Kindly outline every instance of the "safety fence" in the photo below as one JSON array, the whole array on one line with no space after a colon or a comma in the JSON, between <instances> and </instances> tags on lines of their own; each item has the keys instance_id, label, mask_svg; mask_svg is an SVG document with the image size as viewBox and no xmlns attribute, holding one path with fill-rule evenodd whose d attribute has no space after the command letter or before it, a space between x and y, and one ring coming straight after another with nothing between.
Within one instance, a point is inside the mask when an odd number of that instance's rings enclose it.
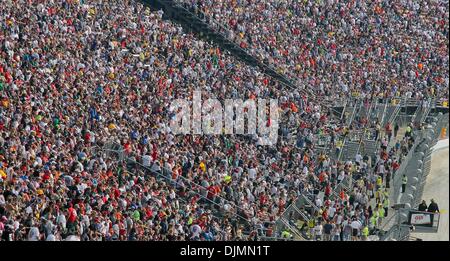
<instances>
[{"instance_id":1,"label":"safety fence","mask_svg":"<svg viewBox=\"0 0 450 261\"><path fill-rule=\"evenodd\" d=\"M311 219L315 219L318 215L320 210L314 203L315 198L320 196L308 191L304 191L294 200L292 204L287 207L276 222L276 231L283 231L288 230L294 234L296 240L312 240L311 236L308 229L308 223ZM330 200L338 199L341 191L348 193L352 190L353 183L353 179L351 175L346 175L342 181L338 183L336 187L332 191L329 197Z\"/></svg>"},{"instance_id":2,"label":"safety fence","mask_svg":"<svg viewBox=\"0 0 450 261\"><path fill-rule=\"evenodd\" d=\"M410 97L396 96L391 97L373 97L373 100L377 100L380 103L394 105L394 106L403 103L403 106L413 107L423 105L428 106L433 108L436 107L449 108L449 103L448 98L426 97L422 99L414 98ZM359 95L353 94L352 96L341 99L335 101L335 106L344 106L346 102L352 101L356 101L360 100L364 98Z\"/></svg>"},{"instance_id":3,"label":"safety fence","mask_svg":"<svg viewBox=\"0 0 450 261\"><path fill-rule=\"evenodd\" d=\"M384 241L389 240L395 240L399 241L408 240L412 228L407 224L409 211L417 208L421 201L427 178L431 171L431 161L433 152L431 148L435 145L442 136L443 130L448 128L449 121L448 114L439 113L437 116L430 116L424 121L427 125L420 132L413 147L408 154L403 160L401 166L394 177L394 198L398 198L396 204L404 204L404 208L400 208L391 218L384 223L382 230L388 231L379 238ZM402 196L399 189L402 185L402 178L404 174L408 176L410 180L409 185L405 192Z\"/></svg>"},{"instance_id":4,"label":"safety fence","mask_svg":"<svg viewBox=\"0 0 450 261\"><path fill-rule=\"evenodd\" d=\"M402 201L412 208L416 207L420 201L426 178L430 172L431 164L431 153L430 149L437 141L441 137L443 128L448 128L448 114L443 115L428 117L425 121L428 125L426 129L419 131L415 139L415 143L407 155L402 160L400 168L394 178L394 187L399 187L401 177L403 173L412 171L416 167L417 176L410 189L412 191L407 196L402 198ZM309 192L304 192L291 204L290 204L275 222L271 222L274 226L272 234L267 234L267 228L263 227L258 228L259 240L307 240L311 239L307 232L306 226L307 222L317 214L318 209L313 202L316 196ZM399 210L397 214L384 223L383 229L389 228L386 234L382 235L381 240L406 240L409 234L409 227L401 224L406 220L407 210ZM155 174L148 166L144 166L133 158L128 157L120 144L112 142L107 144L100 149L107 157L123 161L152 173L168 181L172 184L176 185L170 177L170 175L165 175L163 171ZM215 202L208 199L202 194L200 186L189 180L184 180L184 177L180 177L187 185L188 183L191 191L195 193L211 206L216 206L220 211L216 212L219 219L223 208L223 204L227 202L233 204L225 199ZM351 190L353 180L351 176L346 176L335 188L332 192L330 198L338 197L341 190L347 191ZM239 206L235 206L235 211L232 215L237 219L242 220L248 230L252 230L256 227L245 217L240 215ZM284 231L288 231L293 237L287 238L281 237ZM411 161L418 165L410 165ZM250 234L246 233L244 237Z\"/></svg>"}]
</instances>

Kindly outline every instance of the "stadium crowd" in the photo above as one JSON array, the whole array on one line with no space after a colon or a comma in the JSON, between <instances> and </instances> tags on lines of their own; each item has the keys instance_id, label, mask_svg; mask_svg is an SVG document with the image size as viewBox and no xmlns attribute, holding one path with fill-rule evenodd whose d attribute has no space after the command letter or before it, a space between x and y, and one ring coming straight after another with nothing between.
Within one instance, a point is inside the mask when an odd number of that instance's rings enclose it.
<instances>
[{"instance_id":1,"label":"stadium crowd","mask_svg":"<svg viewBox=\"0 0 450 261\"><path fill-rule=\"evenodd\" d=\"M390 197L390 190L393 179L403 160L412 148L417 137L414 124L410 123L407 127L405 134L401 136L394 135L393 142L389 143L389 131L383 134L376 158L372 159L359 153L355 156L355 160L346 162L351 180L346 187L342 186L338 189L333 191L331 187L326 187L323 195L316 194L314 203L319 210L312 211L310 220L299 225L301 230L307 230L306 234L313 239L329 241L345 241L368 240L369 235L375 234L384 225L383 221L388 217L388 213L391 206ZM328 186L326 179L323 185Z\"/></svg>"},{"instance_id":2,"label":"stadium crowd","mask_svg":"<svg viewBox=\"0 0 450 261\"><path fill-rule=\"evenodd\" d=\"M5 0L0 7L0 134L0 232L2 240L56 241L61 240L247 240L273 236L273 223L300 194L324 191L327 195L345 177L352 176L355 165L364 165L361 159L355 159L357 163L336 161L327 155L316 152L314 135L332 121L333 143L345 136L345 120L336 120L327 106L314 104L295 90L288 89L260 71L241 62L226 52L186 32L178 25L162 19L162 11L151 11L135 1L51 1ZM215 136L173 135L168 124L174 113L168 107L175 98L190 98L194 90L200 88L204 97L253 99L278 97L280 105L280 138L276 146L257 146L258 137L245 135L229 136ZM423 38L430 56L423 56L424 69L419 78L440 81L425 84L432 95L440 96L442 86L448 86L448 77L436 63L448 64L448 59L437 46L444 29L429 27L436 38ZM119 144L121 156L136 160L140 164L121 162L99 150L109 144ZM319 77L325 70L300 68ZM332 95L331 82L318 95ZM407 77L401 90L418 82ZM408 68L411 62L407 58L395 61ZM354 91L365 88L356 84L348 89ZM412 87L404 91L424 93ZM346 79L353 84L360 81Z\"/></svg>"},{"instance_id":3,"label":"stadium crowd","mask_svg":"<svg viewBox=\"0 0 450 261\"><path fill-rule=\"evenodd\" d=\"M419 98L430 96L449 97L446 89L448 85L448 20L449 14L448 1L390 1L386 0L368 1L351 1L331 0L309 1L284 0L276 1L242 0L176 0L191 11L208 20L222 25L216 28L234 40L243 48L280 72L298 80L299 86L303 85L319 94L329 97L344 97L348 95L363 97L372 96L387 97L408 95Z\"/></svg>"}]
</instances>

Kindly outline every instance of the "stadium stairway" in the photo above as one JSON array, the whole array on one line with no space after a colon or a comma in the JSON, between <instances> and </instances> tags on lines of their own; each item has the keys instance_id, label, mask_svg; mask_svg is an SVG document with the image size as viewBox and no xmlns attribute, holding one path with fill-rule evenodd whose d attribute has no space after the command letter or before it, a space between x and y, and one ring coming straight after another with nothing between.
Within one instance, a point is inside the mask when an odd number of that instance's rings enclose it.
<instances>
[{"instance_id":1,"label":"stadium stairway","mask_svg":"<svg viewBox=\"0 0 450 261\"><path fill-rule=\"evenodd\" d=\"M432 108L431 106L424 106L426 107L421 106L419 107L418 108L414 118L413 119L415 125L417 125L425 121L425 120L430 112Z\"/></svg>"},{"instance_id":2,"label":"stadium stairway","mask_svg":"<svg viewBox=\"0 0 450 261\"><path fill-rule=\"evenodd\" d=\"M382 122L382 126L384 126L389 122L391 122L393 125L401 109L401 104L397 104L399 105L391 105L387 107L385 112L384 116L381 121Z\"/></svg>"},{"instance_id":3,"label":"stadium stairway","mask_svg":"<svg viewBox=\"0 0 450 261\"><path fill-rule=\"evenodd\" d=\"M356 154L360 153L363 155L367 155L374 158L379 149L379 144L380 140L374 140L373 137L368 137L370 131L363 133L358 130L350 134L350 137L355 136L355 135L361 139L359 141L356 139L346 141L344 146L342 152L341 160L353 160ZM362 113L362 116L366 115L371 122L377 119L380 121L382 129L384 129L384 127L389 121L393 126L404 103L399 102L398 104L390 104L386 101L385 103L381 103L374 101L372 105L367 108L362 105L359 113ZM429 111L424 113L428 114Z\"/></svg>"},{"instance_id":4,"label":"stadium stairway","mask_svg":"<svg viewBox=\"0 0 450 261\"><path fill-rule=\"evenodd\" d=\"M344 144L341 152L337 159L341 160L353 160L358 152L359 151L361 142L365 133L359 129L357 130L351 131L344 141ZM354 122L362 118L370 116L371 110L374 104L374 100L368 105L361 100L356 106L352 116L347 123L349 126L354 124ZM358 115L358 117L355 116Z\"/></svg>"},{"instance_id":5,"label":"stadium stairway","mask_svg":"<svg viewBox=\"0 0 450 261\"><path fill-rule=\"evenodd\" d=\"M352 160L354 159L359 147L359 142L351 141L346 141L345 145L342 150L342 155L340 159L341 160L343 161Z\"/></svg>"}]
</instances>

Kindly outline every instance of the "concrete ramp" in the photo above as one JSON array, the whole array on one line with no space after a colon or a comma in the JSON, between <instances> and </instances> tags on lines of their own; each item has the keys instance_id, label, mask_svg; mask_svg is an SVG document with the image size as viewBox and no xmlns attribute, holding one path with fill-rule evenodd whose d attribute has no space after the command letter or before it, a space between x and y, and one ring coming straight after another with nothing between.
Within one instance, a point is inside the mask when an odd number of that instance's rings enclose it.
<instances>
[{"instance_id":1,"label":"concrete ramp","mask_svg":"<svg viewBox=\"0 0 450 261\"><path fill-rule=\"evenodd\" d=\"M439 229L437 233L412 233L411 235L426 241L449 241L449 139L439 141L432 149L434 152L432 156L431 171L427 178L422 198L429 204L431 199L434 199L437 203L441 212L441 215L439 225Z\"/></svg>"}]
</instances>

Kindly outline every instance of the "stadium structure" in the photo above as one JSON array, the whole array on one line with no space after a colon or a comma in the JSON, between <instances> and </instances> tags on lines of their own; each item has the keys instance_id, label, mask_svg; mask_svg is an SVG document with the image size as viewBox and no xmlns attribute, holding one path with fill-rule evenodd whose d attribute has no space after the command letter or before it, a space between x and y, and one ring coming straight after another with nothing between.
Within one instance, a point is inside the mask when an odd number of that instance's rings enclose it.
<instances>
[{"instance_id":1,"label":"stadium structure","mask_svg":"<svg viewBox=\"0 0 450 261\"><path fill-rule=\"evenodd\" d=\"M3 105L0 112L2 193L6 195L1 203L3 234L15 235L16 240L52 240L93 240L100 237L104 240L233 240L285 241L332 240L322 234L322 225L329 224L334 228L343 223L327 216L348 216L348 225L357 220L361 225L350 240L411 240L413 231L438 232L439 213L417 211L431 170L432 147L440 140L448 138L448 87L438 90L445 95L425 94L419 98L405 92L400 95L370 95L363 97L356 91L338 99L329 99L304 83L304 79L281 70L266 59L261 59L242 41L232 37L226 22L220 21L185 1L156 0L124 1L120 7L131 5L129 12L136 14L135 25L121 24L126 18L118 19L111 28L94 18L101 12L111 12L108 1L79 1L59 5L49 1L40 1L35 10L47 10L36 19L42 24L64 10L67 24L66 32L74 30L72 37L76 37L78 27L95 31L89 34L115 37L115 50L108 41L114 39L88 37L78 51L64 51L63 41L57 42L60 53L27 55L41 48L39 43L27 42L32 32L21 29L23 21L7 8L0 9L4 35L18 35L2 42L4 62L0 62ZM221 85L233 85L236 76L260 85L267 78L273 89L266 95L290 101L280 116L279 143L252 154L254 159L246 159L241 147L252 149L253 136L245 135L235 138L221 137L196 143L195 134L177 140L152 125L162 124L151 117L171 118L164 98L187 95L175 89L198 84L214 96L223 97ZM183 75L176 81L173 71L202 61L190 58L197 55L211 56L212 63L198 65L207 71L216 66L218 72L202 75L209 83ZM113 65L106 71L88 64L99 64L87 57L98 51L101 45L110 51L104 55L106 62ZM54 107L61 112L45 110L45 98L50 99L49 95L75 105L70 108ZM135 33L166 42L174 41L165 46L149 43L137 45ZM27 106L30 91L41 91L38 87L21 92L22 85L39 86L36 80L47 86ZM42 69L43 79L31 77L41 59L49 59L48 68ZM68 81L76 89L83 85L83 79L96 79L90 89L69 90ZM19 160L19 152L27 154L32 168ZM72 57L80 63L59 65L58 61ZM70 66L77 68L74 79L64 75ZM240 83L237 92L246 97L247 84ZM304 132L300 125L310 122L314 131ZM38 25L40 31L51 31L58 26ZM80 122L71 122L71 117L79 115L69 110L80 110ZM389 212L371 223L376 211ZM317 120L310 111L315 105L319 107ZM139 124L149 129L147 134L137 131ZM248 174L255 169L260 173L252 180ZM150 108L142 118L140 112L147 104ZM427 223L414 223L417 218L430 219ZM59 123L80 131L60 129ZM231 61L229 68L215 59ZM69 13L86 8L73 18ZM361 192L370 193L365 204ZM123 59L124 68L113 67ZM17 138L25 130L33 134ZM29 121L27 110L36 115ZM66 155L61 155L57 147L63 147ZM115 98L105 97L104 93L112 93ZM448 20L445 25L448 45ZM20 213L26 213L27 218L18 218ZM175 46L188 43L178 51ZM150 80L152 72L160 77ZM101 230L108 225L113 232ZM147 19L155 24L139 23ZM23 113L17 121L11 117ZM196 47L189 46L189 41L196 42ZM162 69L160 74L161 63L170 64ZM237 70L247 70L243 77ZM70 140L77 133L81 139ZM56 137L48 140L38 135ZM327 170L335 164L336 172ZM342 229L335 237L342 239ZM97 74L108 75L99 80ZM15 72L21 67L24 75ZM213 152L220 156L208 158ZM254 185L249 193L245 187ZM54 100L46 106L60 103ZM105 175L104 183L97 185Z\"/></svg>"}]
</instances>

